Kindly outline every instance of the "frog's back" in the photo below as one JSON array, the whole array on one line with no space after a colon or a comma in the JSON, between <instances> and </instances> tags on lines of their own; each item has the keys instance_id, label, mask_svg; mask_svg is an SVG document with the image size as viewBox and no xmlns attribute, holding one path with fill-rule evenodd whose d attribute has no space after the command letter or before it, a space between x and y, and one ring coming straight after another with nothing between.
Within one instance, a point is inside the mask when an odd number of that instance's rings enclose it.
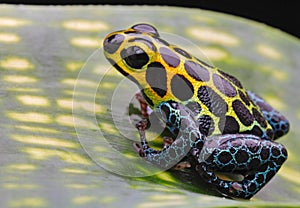
<instances>
[{"instance_id":1,"label":"frog's back","mask_svg":"<svg viewBox=\"0 0 300 208\"><path fill-rule=\"evenodd\" d=\"M176 102L181 103L191 109L199 123L199 128L201 132L207 135L241 133L250 133L265 138L272 138L272 128L263 116L259 108L250 100L246 91L238 80L222 71L205 63L178 47L170 44L161 38L155 28L148 25L139 24L129 29L112 33L106 37L104 44L105 54L108 60L124 75L131 79L140 87L145 99L150 106L154 108L163 102L172 100ZM113 43L115 44L106 44L106 42Z\"/></svg>"}]
</instances>

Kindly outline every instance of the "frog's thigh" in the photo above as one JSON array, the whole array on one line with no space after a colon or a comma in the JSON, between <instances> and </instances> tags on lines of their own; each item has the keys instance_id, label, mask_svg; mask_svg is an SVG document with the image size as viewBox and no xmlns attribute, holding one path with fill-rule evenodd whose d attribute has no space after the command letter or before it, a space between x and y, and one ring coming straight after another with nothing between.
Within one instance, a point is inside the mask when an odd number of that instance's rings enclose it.
<instances>
[{"instance_id":1,"label":"frog's thigh","mask_svg":"<svg viewBox=\"0 0 300 208\"><path fill-rule=\"evenodd\" d=\"M281 113L276 110L264 100L261 97L250 91L247 91L247 93L251 100L253 101L255 105L259 106L259 107L263 114L266 119L271 126L274 131L274 139L276 139L288 133L289 129L289 123L287 119Z\"/></svg>"},{"instance_id":2,"label":"frog's thigh","mask_svg":"<svg viewBox=\"0 0 300 208\"><path fill-rule=\"evenodd\" d=\"M278 143L267 140L263 140L253 135L238 134L236 135L222 135L211 138L211 140L205 143L202 151L199 157L199 164L198 169L203 178L213 185L216 185L218 190L224 195L231 197L246 198L250 198L262 188L277 172L287 157L287 152L284 146ZM238 173L244 176L244 179L240 181L225 181L219 178L215 175L214 171Z\"/></svg>"}]
</instances>

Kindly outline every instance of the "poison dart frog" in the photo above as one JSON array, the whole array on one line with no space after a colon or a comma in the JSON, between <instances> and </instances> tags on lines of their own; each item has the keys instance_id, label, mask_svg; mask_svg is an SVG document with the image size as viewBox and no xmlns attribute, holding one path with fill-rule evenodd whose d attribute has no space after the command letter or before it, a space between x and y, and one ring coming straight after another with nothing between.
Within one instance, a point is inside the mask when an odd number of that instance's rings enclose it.
<instances>
[{"instance_id":1,"label":"poison dart frog","mask_svg":"<svg viewBox=\"0 0 300 208\"><path fill-rule=\"evenodd\" d=\"M160 120L164 122L166 126L174 135L174 140L168 140L160 151L149 146L145 136L147 122L139 122L136 126L140 134L141 144L134 144L136 150L145 160L162 168L168 169L177 164L187 155L191 156L197 161L195 169L203 179L225 197L249 199L259 191L275 175L287 158L287 150L283 145L273 141L289 132L289 122L283 115L273 108L259 96L244 88L239 80L216 67L207 64L176 45L171 44L162 38L155 27L144 23L135 25L128 29L110 33L105 38L103 44L105 57L118 71L138 85L141 91L139 99L144 117L148 119L146 108L149 107L160 116ZM215 172L240 174L243 179L235 180L228 180L222 178Z\"/></svg>"}]
</instances>

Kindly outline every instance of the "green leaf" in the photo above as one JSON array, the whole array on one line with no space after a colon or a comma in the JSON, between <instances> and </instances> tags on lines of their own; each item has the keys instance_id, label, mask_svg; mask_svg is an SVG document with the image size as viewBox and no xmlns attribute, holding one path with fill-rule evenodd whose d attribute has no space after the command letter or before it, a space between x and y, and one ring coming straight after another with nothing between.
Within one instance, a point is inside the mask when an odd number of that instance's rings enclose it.
<instances>
[{"instance_id":1,"label":"green leaf","mask_svg":"<svg viewBox=\"0 0 300 208\"><path fill-rule=\"evenodd\" d=\"M300 47L299 40L280 31L258 23L227 15L196 9L187 9L171 7L125 6L26 6L0 5L0 143L0 181L1 207L137 207L141 208L156 207L299 207L300 182L299 129L300 110L299 105L299 89ZM290 157L276 176L251 201L231 200L221 197L190 173L169 171L154 175L145 166L132 147L133 140L138 141L138 136L136 130L128 119L127 111L135 88L110 66L101 52L102 42L105 35L113 31L127 28L139 22L147 22L157 27L163 37L169 37L186 50L197 54L206 61L236 76L245 87L259 94L289 118L291 125L291 132L278 141L287 147ZM141 174L152 175L145 177L128 177ZM188 183L193 178L195 185Z\"/></svg>"}]
</instances>

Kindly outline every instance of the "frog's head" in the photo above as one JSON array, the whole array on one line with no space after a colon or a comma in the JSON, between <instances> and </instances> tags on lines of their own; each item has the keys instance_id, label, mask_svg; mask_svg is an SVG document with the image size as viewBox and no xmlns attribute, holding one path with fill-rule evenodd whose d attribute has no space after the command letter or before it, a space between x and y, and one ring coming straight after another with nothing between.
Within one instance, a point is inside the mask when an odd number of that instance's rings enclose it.
<instances>
[{"instance_id":1,"label":"frog's head","mask_svg":"<svg viewBox=\"0 0 300 208\"><path fill-rule=\"evenodd\" d=\"M158 31L152 26L148 24L137 24L126 30L122 30L110 33L105 38L103 43L104 49L104 54L108 61L120 72L141 86L145 86L146 82L145 78L147 69L151 66L156 63L161 63L160 58L158 51L161 44L168 45L168 43L160 38ZM145 81L143 85L143 80Z\"/></svg>"},{"instance_id":2,"label":"frog's head","mask_svg":"<svg viewBox=\"0 0 300 208\"><path fill-rule=\"evenodd\" d=\"M110 63L120 72L125 76L135 82L140 88L144 94L144 97L148 97L149 105L151 100L156 104L164 100L176 100L170 89L184 91L181 89L184 83L189 91L188 95L192 94L190 81L184 78L185 75L179 75L179 71L184 74L184 59L193 59L188 53L174 45L171 45L160 37L159 33L153 26L146 24L137 24L126 30L117 31L109 34L105 37L103 44L104 48L104 54Z\"/></svg>"}]
</instances>

